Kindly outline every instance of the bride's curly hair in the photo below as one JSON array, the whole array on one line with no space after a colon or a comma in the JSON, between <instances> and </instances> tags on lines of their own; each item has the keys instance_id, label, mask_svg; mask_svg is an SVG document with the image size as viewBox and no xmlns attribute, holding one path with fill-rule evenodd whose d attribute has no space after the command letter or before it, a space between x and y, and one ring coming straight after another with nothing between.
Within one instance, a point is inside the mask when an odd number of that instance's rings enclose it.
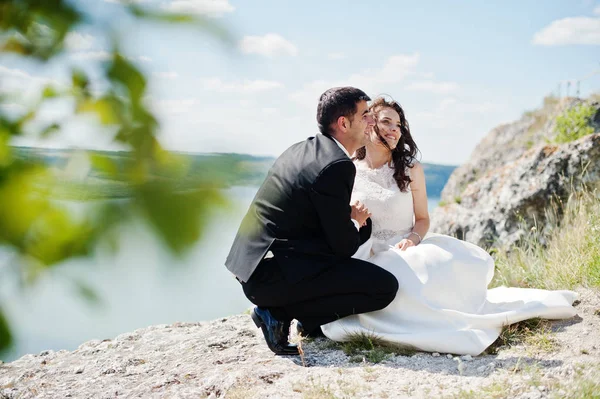
<instances>
[{"instance_id":1,"label":"bride's curly hair","mask_svg":"<svg viewBox=\"0 0 600 399\"><path fill-rule=\"evenodd\" d=\"M380 141L391 153L394 170L393 176L400 190L406 193L409 185L412 181L408 175L407 168L412 168L419 150L411 135L408 121L406 119L404 111L399 103L391 99L388 100L383 97L378 97L372 103L368 109L372 112L377 123L379 116L379 112L384 108L388 108L392 109L398 113L400 120L400 138L396 147L392 149L380 133L376 122L374 129ZM366 148L362 147L356 151L354 158L360 160L364 159L366 155Z\"/></svg>"}]
</instances>

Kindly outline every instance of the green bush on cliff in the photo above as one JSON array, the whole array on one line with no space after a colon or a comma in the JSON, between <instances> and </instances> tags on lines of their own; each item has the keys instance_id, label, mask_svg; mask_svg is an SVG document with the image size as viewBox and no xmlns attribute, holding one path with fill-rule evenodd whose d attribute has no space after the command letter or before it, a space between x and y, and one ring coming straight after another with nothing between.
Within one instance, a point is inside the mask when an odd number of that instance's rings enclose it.
<instances>
[{"instance_id":1,"label":"green bush on cliff","mask_svg":"<svg viewBox=\"0 0 600 399\"><path fill-rule=\"evenodd\" d=\"M594 129L590 124L591 121L597 110L591 104L583 103L567 110L556 119L556 128L557 134L555 138L555 143L565 143L573 141L590 134L594 133Z\"/></svg>"}]
</instances>

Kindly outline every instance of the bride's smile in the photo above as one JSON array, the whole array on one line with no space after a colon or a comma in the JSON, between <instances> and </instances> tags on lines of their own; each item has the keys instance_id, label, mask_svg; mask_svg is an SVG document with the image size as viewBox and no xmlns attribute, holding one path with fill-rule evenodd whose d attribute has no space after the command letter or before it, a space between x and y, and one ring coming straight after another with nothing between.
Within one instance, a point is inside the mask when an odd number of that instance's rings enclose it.
<instances>
[{"instance_id":1,"label":"bride's smile","mask_svg":"<svg viewBox=\"0 0 600 399\"><path fill-rule=\"evenodd\" d=\"M397 112L392 109L388 108L384 108L378 112L378 117L376 122L380 137L386 141L390 148L390 149L394 149L397 145L399 141L400 137L400 118Z\"/></svg>"}]
</instances>

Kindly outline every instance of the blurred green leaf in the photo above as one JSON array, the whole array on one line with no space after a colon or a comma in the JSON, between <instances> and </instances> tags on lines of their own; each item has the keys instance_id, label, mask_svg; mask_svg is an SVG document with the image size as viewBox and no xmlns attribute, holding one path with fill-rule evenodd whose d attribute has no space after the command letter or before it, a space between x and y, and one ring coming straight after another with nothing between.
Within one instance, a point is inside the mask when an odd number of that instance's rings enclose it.
<instances>
[{"instance_id":1,"label":"blurred green leaf","mask_svg":"<svg viewBox=\"0 0 600 399\"><path fill-rule=\"evenodd\" d=\"M130 134L128 142L130 144L135 148L135 152L141 161L150 161L154 156L156 149L160 148L160 144L154 136L152 126L153 121L144 121L147 122L130 130Z\"/></svg>"},{"instance_id":2,"label":"blurred green leaf","mask_svg":"<svg viewBox=\"0 0 600 399\"><path fill-rule=\"evenodd\" d=\"M193 191L181 192L176 192L171 182L153 182L141 186L136 191L136 201L139 207L145 212L145 216L155 228L158 234L172 251L176 254L181 254L195 244L202 234L204 225L198 221L205 220L209 215L209 210L225 204L225 200L218 190L211 188L199 188Z\"/></svg>"},{"instance_id":3,"label":"blurred green leaf","mask_svg":"<svg viewBox=\"0 0 600 399\"><path fill-rule=\"evenodd\" d=\"M34 119L36 115L36 110L31 110L17 120L16 123L19 128L21 128L28 122Z\"/></svg>"},{"instance_id":4,"label":"blurred green leaf","mask_svg":"<svg viewBox=\"0 0 600 399\"><path fill-rule=\"evenodd\" d=\"M11 149L9 145L11 136L8 132L0 128L0 168L8 166L12 161L12 153Z\"/></svg>"},{"instance_id":5,"label":"blurred green leaf","mask_svg":"<svg viewBox=\"0 0 600 399\"><path fill-rule=\"evenodd\" d=\"M89 85L89 79L87 75L81 70L77 69L73 69L71 76L72 84L75 89L78 89L84 92L86 91Z\"/></svg>"},{"instance_id":6,"label":"blurred green leaf","mask_svg":"<svg viewBox=\"0 0 600 399\"><path fill-rule=\"evenodd\" d=\"M146 80L142 73L130 62L127 59L117 52L115 52L112 62L108 69L107 74L108 78L112 81L119 84L123 87L127 89L131 101L133 105L140 103L146 87Z\"/></svg>"},{"instance_id":7,"label":"blurred green leaf","mask_svg":"<svg viewBox=\"0 0 600 399\"><path fill-rule=\"evenodd\" d=\"M37 166L17 165L13 165L9 172L3 175L2 184L0 184L0 242L5 241L10 243L20 249L24 249L24 241L28 231L32 225L44 211L48 206L48 202L41 193L36 194L36 183L47 175L45 169Z\"/></svg>"},{"instance_id":8,"label":"blurred green leaf","mask_svg":"<svg viewBox=\"0 0 600 399\"><path fill-rule=\"evenodd\" d=\"M7 118L3 117L0 113L0 133L2 134L13 135L17 135L21 133L19 127L12 121Z\"/></svg>"},{"instance_id":9,"label":"blurred green leaf","mask_svg":"<svg viewBox=\"0 0 600 399\"><path fill-rule=\"evenodd\" d=\"M59 92L52 86L49 85L45 87L44 88L42 92L42 96L44 99L48 99L57 97L59 96Z\"/></svg>"},{"instance_id":10,"label":"blurred green leaf","mask_svg":"<svg viewBox=\"0 0 600 399\"><path fill-rule=\"evenodd\" d=\"M143 8L134 4L130 4L128 7L132 14L137 17L157 22L172 23L192 23L197 21L193 16L185 14L181 14L165 12Z\"/></svg>"},{"instance_id":11,"label":"blurred green leaf","mask_svg":"<svg viewBox=\"0 0 600 399\"><path fill-rule=\"evenodd\" d=\"M3 51L15 52L44 60L48 59L56 55L62 50L62 46L65 36L73 26L81 20L82 16L69 0L3 0L0 6L0 30L18 33L7 40L3 46Z\"/></svg>"},{"instance_id":12,"label":"blurred green leaf","mask_svg":"<svg viewBox=\"0 0 600 399\"><path fill-rule=\"evenodd\" d=\"M43 138L47 138L48 137L54 133L60 130L60 126L58 123L54 123L46 127L40 132L40 136Z\"/></svg>"},{"instance_id":13,"label":"blurred green leaf","mask_svg":"<svg viewBox=\"0 0 600 399\"><path fill-rule=\"evenodd\" d=\"M158 147L155 151L155 158L160 166L165 176L174 179L183 179L189 172L191 165L190 159L172 152L164 150Z\"/></svg>"},{"instance_id":14,"label":"blurred green leaf","mask_svg":"<svg viewBox=\"0 0 600 399\"><path fill-rule=\"evenodd\" d=\"M0 46L0 51L3 52L14 53L24 55L33 55L35 51L34 47L28 42L24 38L20 38L16 36L12 36Z\"/></svg>"},{"instance_id":15,"label":"blurred green leaf","mask_svg":"<svg viewBox=\"0 0 600 399\"><path fill-rule=\"evenodd\" d=\"M91 153L90 156L90 160L92 164L93 168L94 168L110 176L117 176L119 172L118 165L109 157L104 155Z\"/></svg>"},{"instance_id":16,"label":"blurred green leaf","mask_svg":"<svg viewBox=\"0 0 600 399\"><path fill-rule=\"evenodd\" d=\"M131 216L131 214L129 206L124 206L122 203L110 202L103 205L102 210L97 214L99 219L95 221L97 228L97 234L99 238L101 238L103 243L107 245L109 250L114 254L116 254L120 248L119 233L117 227L121 223L126 223ZM128 193L128 198L131 198L131 193Z\"/></svg>"},{"instance_id":17,"label":"blurred green leaf","mask_svg":"<svg viewBox=\"0 0 600 399\"><path fill-rule=\"evenodd\" d=\"M77 293L86 300L89 304L96 305L101 305L101 298L93 288L93 287L86 283L80 280L73 280Z\"/></svg>"},{"instance_id":18,"label":"blurred green leaf","mask_svg":"<svg viewBox=\"0 0 600 399\"><path fill-rule=\"evenodd\" d=\"M81 113L95 113L98 117L101 123L105 125L117 124L120 120L115 108L114 104L109 99L105 98L96 99L85 99L79 102L76 107L76 112Z\"/></svg>"},{"instance_id":19,"label":"blurred green leaf","mask_svg":"<svg viewBox=\"0 0 600 399\"><path fill-rule=\"evenodd\" d=\"M12 335L10 330L8 321L5 316L3 312L2 308L0 308L0 351L6 349L12 342Z\"/></svg>"},{"instance_id":20,"label":"blurred green leaf","mask_svg":"<svg viewBox=\"0 0 600 399\"><path fill-rule=\"evenodd\" d=\"M117 226L132 215L132 210L140 210L173 252L180 254L199 239L212 208L224 205L224 200L215 187L216 175L203 171L190 173L192 165L189 159L173 155L162 149L157 139L159 121L144 103L147 84L145 75L124 55L115 50L110 63L96 63L106 76L98 83L107 86L102 97L90 92L91 79L83 70L72 70L70 91L48 85L38 90L38 101L27 113L15 115L0 109L0 245L11 247L21 259L19 271L28 283L50 266L78 256L89 256L92 247L102 238L112 245L117 243ZM63 96L75 102L75 114L83 112L95 113L102 124L115 128L115 140L125 144L129 152L123 157L120 153L116 160L96 154L90 158L95 175L85 178L86 169L81 167L82 177L64 167L64 152L56 163L51 162L48 152L10 146L12 138L37 125L38 111L45 101ZM25 62L38 61L45 62L64 52L66 36L80 23L92 25L79 9L86 11L90 3L67 0L0 0L0 53L12 52ZM234 42L227 30L213 19L144 9L132 3L126 9L131 15L152 22L186 24L228 43ZM57 199L79 200L133 198L126 201L106 201L107 205L81 219L75 218ZM7 321L0 311L0 348L7 346L11 339ZM60 120L36 131L43 137L50 135L69 120ZM79 284L78 289L84 298L97 301L97 294L87 285ZM116 27L110 24L103 27L108 37ZM119 49L119 38L114 41L114 48Z\"/></svg>"},{"instance_id":21,"label":"blurred green leaf","mask_svg":"<svg viewBox=\"0 0 600 399\"><path fill-rule=\"evenodd\" d=\"M25 252L46 265L52 265L72 257L88 255L94 238L94 230L92 226L86 222L80 222L74 221L67 210L54 207L55 208L48 208L41 214L39 214L28 233L25 242Z\"/></svg>"}]
</instances>

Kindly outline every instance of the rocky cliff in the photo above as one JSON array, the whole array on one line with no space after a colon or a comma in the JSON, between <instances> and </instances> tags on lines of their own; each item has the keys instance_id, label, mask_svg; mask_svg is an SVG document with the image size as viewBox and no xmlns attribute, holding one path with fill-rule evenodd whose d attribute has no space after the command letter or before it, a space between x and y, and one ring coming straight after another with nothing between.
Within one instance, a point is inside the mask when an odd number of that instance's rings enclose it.
<instances>
[{"instance_id":1,"label":"rocky cliff","mask_svg":"<svg viewBox=\"0 0 600 399\"><path fill-rule=\"evenodd\" d=\"M352 355L346 354L341 345L323 338L303 343L304 361L299 356L281 357L272 354L248 315L239 315L203 323L182 323L154 326L119 335L112 340L86 342L74 351L46 351L5 364L0 363L0 399L57 398L226 398L235 399L258 398L286 398L309 399L325 398L488 397L525 398L566 397L587 397L584 392L600 392L594 388L600 368L600 336L594 332L600 328L600 319L596 314L600 306L600 297L596 291L581 289L579 293L581 301L577 308L580 317L554 323L550 350L534 342L508 348L502 348L495 354L474 357L434 353L376 353L372 351L360 351Z\"/></svg>"},{"instance_id":2,"label":"rocky cliff","mask_svg":"<svg viewBox=\"0 0 600 399\"><path fill-rule=\"evenodd\" d=\"M591 189L600 183L600 103L569 98L561 101L548 97L541 109L524 114L520 120L494 128L477 146L468 162L456 169L442 192L442 203L432 214L432 231L456 236L484 247L507 247L517 242L534 226L540 230L550 224L549 213L550 205L564 203L572 193L585 188ZM593 111L585 131L596 132L573 141L559 144L556 139L558 133L557 122L563 122L568 112L584 106Z\"/></svg>"}]
</instances>

